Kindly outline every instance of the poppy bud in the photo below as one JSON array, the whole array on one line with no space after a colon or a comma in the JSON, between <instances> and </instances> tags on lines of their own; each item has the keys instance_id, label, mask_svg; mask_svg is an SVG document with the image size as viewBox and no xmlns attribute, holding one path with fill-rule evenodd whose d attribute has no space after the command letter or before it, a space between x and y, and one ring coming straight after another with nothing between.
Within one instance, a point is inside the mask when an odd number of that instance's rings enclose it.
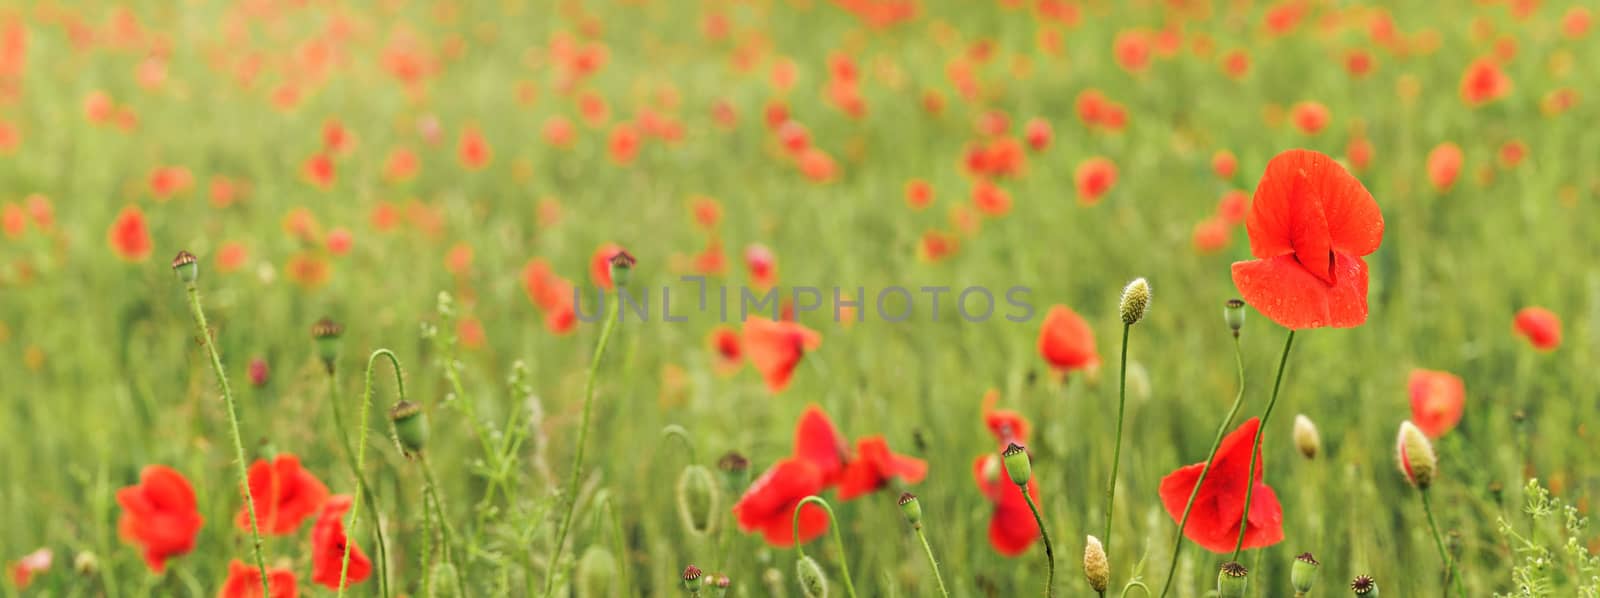
<instances>
[{"instance_id":1,"label":"poppy bud","mask_svg":"<svg viewBox=\"0 0 1600 598\"><path fill-rule=\"evenodd\" d=\"M1409 419L1401 424L1397 439L1397 456L1400 469L1410 483L1421 490L1427 490L1433 480L1437 466L1437 459L1430 441Z\"/></svg>"},{"instance_id":2,"label":"poppy bud","mask_svg":"<svg viewBox=\"0 0 1600 598\"><path fill-rule=\"evenodd\" d=\"M1244 324L1246 314L1244 309L1245 303L1239 298L1230 299L1225 303L1224 316L1225 322L1232 331L1234 336L1237 338Z\"/></svg>"},{"instance_id":3,"label":"poppy bud","mask_svg":"<svg viewBox=\"0 0 1600 598\"><path fill-rule=\"evenodd\" d=\"M796 566L796 576L803 593L808 598L827 598L829 589L829 582L816 561L808 556L798 559Z\"/></svg>"},{"instance_id":4,"label":"poppy bud","mask_svg":"<svg viewBox=\"0 0 1600 598\"><path fill-rule=\"evenodd\" d=\"M1024 447L1011 442L1002 453L1005 467L1011 480L1019 486L1025 485L1031 479L1031 461Z\"/></svg>"},{"instance_id":5,"label":"poppy bud","mask_svg":"<svg viewBox=\"0 0 1600 598\"><path fill-rule=\"evenodd\" d=\"M247 373L250 383L257 388L265 386L269 380L270 372L269 366L264 359L258 357L252 359L247 366Z\"/></svg>"},{"instance_id":6,"label":"poppy bud","mask_svg":"<svg viewBox=\"0 0 1600 598\"><path fill-rule=\"evenodd\" d=\"M727 575L717 574L709 581L709 585L713 588L713 595L719 597L726 596L731 585L731 580Z\"/></svg>"},{"instance_id":7,"label":"poppy bud","mask_svg":"<svg viewBox=\"0 0 1600 598\"><path fill-rule=\"evenodd\" d=\"M697 594L703 583L703 573L699 568L691 564L686 567L682 574L682 581L684 589L688 591L692 594Z\"/></svg>"},{"instance_id":8,"label":"poppy bud","mask_svg":"<svg viewBox=\"0 0 1600 598\"><path fill-rule=\"evenodd\" d=\"M904 492L898 500L898 504L907 520L911 524L914 529L921 529L922 512L917 497L909 492Z\"/></svg>"},{"instance_id":9,"label":"poppy bud","mask_svg":"<svg viewBox=\"0 0 1600 598\"><path fill-rule=\"evenodd\" d=\"M1291 583L1298 595L1304 595L1310 592L1315 582L1320 564L1308 551L1296 557L1291 569Z\"/></svg>"},{"instance_id":10,"label":"poppy bud","mask_svg":"<svg viewBox=\"0 0 1600 598\"><path fill-rule=\"evenodd\" d=\"M1144 316L1150 302L1151 296L1150 284L1143 278L1137 278L1128 284L1123 290L1120 301L1120 307L1121 317L1124 324L1130 326L1140 321Z\"/></svg>"},{"instance_id":11,"label":"poppy bud","mask_svg":"<svg viewBox=\"0 0 1600 598\"><path fill-rule=\"evenodd\" d=\"M636 263L636 259L625 250L619 249L616 253L612 255L609 261L611 279L617 288L622 288L627 286L629 281L631 270Z\"/></svg>"},{"instance_id":12,"label":"poppy bud","mask_svg":"<svg viewBox=\"0 0 1600 598\"><path fill-rule=\"evenodd\" d=\"M1241 598L1245 596L1248 583L1247 578L1248 569L1236 562L1230 561L1222 564L1219 571L1217 585L1217 592L1218 598Z\"/></svg>"},{"instance_id":13,"label":"poppy bud","mask_svg":"<svg viewBox=\"0 0 1600 598\"><path fill-rule=\"evenodd\" d=\"M596 598L613 595L618 588L615 587L618 571L616 560L609 551L598 546L592 546L584 552L577 565L576 584L576 597L581 598Z\"/></svg>"},{"instance_id":14,"label":"poppy bud","mask_svg":"<svg viewBox=\"0 0 1600 598\"><path fill-rule=\"evenodd\" d=\"M1379 598L1379 590L1377 584L1370 576L1364 575L1359 575L1350 584L1355 596L1359 596L1365 598Z\"/></svg>"},{"instance_id":15,"label":"poppy bud","mask_svg":"<svg viewBox=\"0 0 1600 598\"><path fill-rule=\"evenodd\" d=\"M1320 448L1320 436L1314 423L1306 415L1300 414L1295 417L1293 432L1294 444L1302 455L1309 460L1315 458Z\"/></svg>"},{"instance_id":16,"label":"poppy bud","mask_svg":"<svg viewBox=\"0 0 1600 598\"><path fill-rule=\"evenodd\" d=\"M181 281L187 284L192 284L196 282L198 275L198 269L197 258L191 253L185 250L180 250L171 263L173 269Z\"/></svg>"},{"instance_id":17,"label":"poppy bud","mask_svg":"<svg viewBox=\"0 0 1600 598\"><path fill-rule=\"evenodd\" d=\"M1084 574L1091 587L1097 592L1104 593L1109 585L1110 574L1109 563L1101 541L1093 535L1088 535L1087 539L1083 561Z\"/></svg>"},{"instance_id":18,"label":"poppy bud","mask_svg":"<svg viewBox=\"0 0 1600 598\"><path fill-rule=\"evenodd\" d=\"M93 553L88 551L81 551L75 556L74 563L74 571L81 575L90 576L97 573L99 565L97 556Z\"/></svg>"},{"instance_id":19,"label":"poppy bud","mask_svg":"<svg viewBox=\"0 0 1600 598\"><path fill-rule=\"evenodd\" d=\"M333 372L334 364L338 355L340 338L344 330L342 325L324 316L312 326L312 335L316 343L319 355L329 373Z\"/></svg>"},{"instance_id":20,"label":"poppy bud","mask_svg":"<svg viewBox=\"0 0 1600 598\"><path fill-rule=\"evenodd\" d=\"M404 453L408 455L418 453L425 447L428 437L428 428L426 418L419 404L402 400L394 405L390 410L389 416L394 429L395 438Z\"/></svg>"},{"instance_id":21,"label":"poppy bud","mask_svg":"<svg viewBox=\"0 0 1600 598\"><path fill-rule=\"evenodd\" d=\"M680 520L685 529L693 536L701 537L711 532L715 521L714 514L719 511L720 493L708 469L700 465L691 465L684 468L677 481L675 494Z\"/></svg>"}]
</instances>

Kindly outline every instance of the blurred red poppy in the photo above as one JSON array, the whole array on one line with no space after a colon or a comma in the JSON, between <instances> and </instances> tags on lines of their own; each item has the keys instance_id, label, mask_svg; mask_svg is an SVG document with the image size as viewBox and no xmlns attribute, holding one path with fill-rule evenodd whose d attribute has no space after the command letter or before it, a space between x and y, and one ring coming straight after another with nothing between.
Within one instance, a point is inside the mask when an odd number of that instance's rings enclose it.
<instances>
[{"instance_id":1,"label":"blurred red poppy","mask_svg":"<svg viewBox=\"0 0 1600 598\"><path fill-rule=\"evenodd\" d=\"M296 532L302 522L316 513L328 496L328 489L313 475L302 467L298 457L292 454L279 454L273 461L258 460L251 465L248 472L249 486L254 502L259 531L265 535L287 535ZM236 524L241 531L251 530L250 508L242 506L236 518Z\"/></svg>"},{"instance_id":2,"label":"blurred red poppy","mask_svg":"<svg viewBox=\"0 0 1600 598\"><path fill-rule=\"evenodd\" d=\"M1024 129L1024 135L1029 148L1036 152L1041 152L1049 147L1054 136L1050 123L1042 118L1034 118L1027 122Z\"/></svg>"},{"instance_id":3,"label":"blurred red poppy","mask_svg":"<svg viewBox=\"0 0 1600 598\"><path fill-rule=\"evenodd\" d=\"M260 569L234 558L228 565L228 576L218 593L218 598L259 598L263 596ZM293 571L285 568L269 568L267 572L272 598L294 598L298 597L297 580Z\"/></svg>"},{"instance_id":4,"label":"blurred red poppy","mask_svg":"<svg viewBox=\"0 0 1600 598\"><path fill-rule=\"evenodd\" d=\"M1012 443L1024 445L1028 442L1031 424L1021 413L1012 410L996 409L995 405L1001 396L997 389L989 389L982 398L981 409L985 424L1000 446L1005 446Z\"/></svg>"},{"instance_id":5,"label":"blurred red poppy","mask_svg":"<svg viewBox=\"0 0 1600 598\"><path fill-rule=\"evenodd\" d=\"M926 208L933 200L933 190L931 184L924 180L918 179L914 179L907 182L905 188L905 199L908 206L915 210L920 210Z\"/></svg>"},{"instance_id":6,"label":"blurred red poppy","mask_svg":"<svg viewBox=\"0 0 1600 598\"><path fill-rule=\"evenodd\" d=\"M1428 155L1426 161L1426 168L1429 179L1433 187L1441 193L1449 191L1453 186L1461 170L1464 158L1461 148L1454 143L1446 142L1435 147Z\"/></svg>"},{"instance_id":7,"label":"blurred red poppy","mask_svg":"<svg viewBox=\"0 0 1600 598\"><path fill-rule=\"evenodd\" d=\"M1511 81L1492 58L1482 57L1471 63L1463 75L1460 85L1460 94L1463 101L1470 107L1476 107L1502 98L1511 92Z\"/></svg>"},{"instance_id":8,"label":"blurred red poppy","mask_svg":"<svg viewBox=\"0 0 1600 598\"><path fill-rule=\"evenodd\" d=\"M196 539L204 520L198 510L194 492L188 481L178 472L166 466L152 465L143 469L139 484L118 489L115 498L124 511L118 523L119 534L125 541L139 545L147 565L153 572L162 572L168 559L188 553L194 548Z\"/></svg>"},{"instance_id":9,"label":"blurred red poppy","mask_svg":"<svg viewBox=\"0 0 1600 598\"><path fill-rule=\"evenodd\" d=\"M1308 135L1315 135L1321 132L1327 125L1331 117L1327 107L1319 102L1311 101L1305 101L1296 104L1292 109L1294 123L1301 132Z\"/></svg>"},{"instance_id":10,"label":"blurred red poppy","mask_svg":"<svg viewBox=\"0 0 1600 598\"><path fill-rule=\"evenodd\" d=\"M1260 420L1252 417L1224 439L1196 496L1183 535L1211 552L1228 553L1234 549L1240 532L1247 489L1253 484L1248 524L1245 532L1243 548L1248 549L1270 546L1284 540L1282 508L1273 489L1262 481L1265 465L1257 450L1255 476L1250 478L1251 456ZM1163 478L1158 493L1169 515L1178 523L1205 466L1203 462L1182 467Z\"/></svg>"},{"instance_id":11,"label":"blurred red poppy","mask_svg":"<svg viewBox=\"0 0 1600 598\"><path fill-rule=\"evenodd\" d=\"M800 501L808 496L821 493L826 487L824 475L818 467L807 460L791 457L778 461L753 482L732 509L741 530L747 533L761 532L768 545L781 548L795 545L794 515ZM809 504L800 512L799 542L808 542L822 535L829 528L827 513L817 504Z\"/></svg>"},{"instance_id":12,"label":"blurred red poppy","mask_svg":"<svg viewBox=\"0 0 1600 598\"><path fill-rule=\"evenodd\" d=\"M1055 305L1050 308L1042 324L1038 341L1038 348L1043 358L1055 369L1063 371L1091 368L1099 365L1100 361L1096 348L1094 334L1088 323L1074 311L1063 305Z\"/></svg>"},{"instance_id":13,"label":"blurred red poppy","mask_svg":"<svg viewBox=\"0 0 1600 598\"><path fill-rule=\"evenodd\" d=\"M1448 372L1420 369L1414 369L1409 375L1408 388L1413 421L1429 438L1439 438L1455 427L1462 417L1464 406L1464 383L1460 378Z\"/></svg>"},{"instance_id":14,"label":"blurred red poppy","mask_svg":"<svg viewBox=\"0 0 1600 598\"><path fill-rule=\"evenodd\" d=\"M1012 482L1002 460L996 452L976 458L974 465L974 478L979 488L993 506L988 534L991 545L1000 554L1010 557L1024 554L1040 536L1040 530L1020 486ZM1028 497L1038 502L1038 485L1036 479L1030 479L1027 484Z\"/></svg>"},{"instance_id":15,"label":"blurred red poppy","mask_svg":"<svg viewBox=\"0 0 1600 598\"><path fill-rule=\"evenodd\" d=\"M1514 319L1514 326L1516 331L1527 339L1537 349L1544 351L1550 351L1556 349L1562 342L1562 325L1558 316L1550 310L1540 307L1527 307L1518 311Z\"/></svg>"},{"instance_id":16,"label":"blurred red poppy","mask_svg":"<svg viewBox=\"0 0 1600 598\"><path fill-rule=\"evenodd\" d=\"M311 537L312 547L312 581L331 589L338 589L342 571L344 567L344 556L348 541L342 519L351 506L353 501L350 495L335 495L328 499L312 530ZM348 570L344 573L347 587L360 583L369 577L373 564L358 546L350 544Z\"/></svg>"},{"instance_id":17,"label":"blurred red poppy","mask_svg":"<svg viewBox=\"0 0 1600 598\"><path fill-rule=\"evenodd\" d=\"M34 576L47 572L53 564L53 551L48 548L40 548L28 554L11 565L10 571L13 584L18 590L26 590L31 583Z\"/></svg>"},{"instance_id":18,"label":"blurred red poppy","mask_svg":"<svg viewBox=\"0 0 1600 598\"><path fill-rule=\"evenodd\" d=\"M883 436L870 436L857 440L856 451L852 458L841 470L838 481L840 500L849 500L872 492L887 486L892 478L899 478L904 484L917 484L923 480L927 472L927 463L920 459L893 454Z\"/></svg>"},{"instance_id":19,"label":"blurred red poppy","mask_svg":"<svg viewBox=\"0 0 1600 598\"><path fill-rule=\"evenodd\" d=\"M1227 247L1231 239L1231 232L1228 221L1220 217L1210 217L1197 223L1192 232L1191 243L1196 252L1203 255L1216 253Z\"/></svg>"},{"instance_id":20,"label":"blurred red poppy","mask_svg":"<svg viewBox=\"0 0 1600 598\"><path fill-rule=\"evenodd\" d=\"M590 259L590 272L591 282L598 287L608 291L613 289L613 284L610 272L612 258L623 251L622 247L614 243L606 243L597 249Z\"/></svg>"},{"instance_id":21,"label":"blurred red poppy","mask_svg":"<svg viewBox=\"0 0 1600 598\"><path fill-rule=\"evenodd\" d=\"M727 326L719 326L712 331L708 337L708 343L711 347L714 361L714 368L719 374L726 375L739 371L743 364L743 356L741 348L739 332Z\"/></svg>"},{"instance_id":22,"label":"blurred red poppy","mask_svg":"<svg viewBox=\"0 0 1600 598\"><path fill-rule=\"evenodd\" d=\"M1256 190L1246 225L1254 260L1237 262L1232 267L1233 279L1245 301L1278 324L1291 329L1357 326L1367 320L1367 267L1362 257L1376 251L1383 238L1384 222L1376 202L1362 184L1328 156L1309 150L1288 150L1271 159Z\"/></svg>"},{"instance_id":23,"label":"blurred red poppy","mask_svg":"<svg viewBox=\"0 0 1600 598\"><path fill-rule=\"evenodd\" d=\"M1224 149L1219 150L1214 153L1211 161L1213 172L1221 179L1225 181L1231 179L1235 174L1237 170L1237 159L1231 151Z\"/></svg>"},{"instance_id":24,"label":"blurred red poppy","mask_svg":"<svg viewBox=\"0 0 1600 598\"><path fill-rule=\"evenodd\" d=\"M752 284L759 289L764 290L777 283L777 271L776 258L770 249L763 245L753 244L747 247L745 253L745 260Z\"/></svg>"},{"instance_id":25,"label":"blurred red poppy","mask_svg":"<svg viewBox=\"0 0 1600 598\"><path fill-rule=\"evenodd\" d=\"M129 262L139 262L148 258L154 248L143 212L136 206L128 206L122 210L109 228L107 233L108 243L119 258Z\"/></svg>"},{"instance_id":26,"label":"blurred red poppy","mask_svg":"<svg viewBox=\"0 0 1600 598\"><path fill-rule=\"evenodd\" d=\"M822 341L820 334L798 323L775 321L753 316L744 323L741 344L752 365L762 376L769 390L776 395L788 386L794 371L806 353L815 350Z\"/></svg>"},{"instance_id":27,"label":"blurred red poppy","mask_svg":"<svg viewBox=\"0 0 1600 598\"><path fill-rule=\"evenodd\" d=\"M1079 204L1090 205L1097 204L1104 194L1110 190L1117 180L1117 168L1111 160L1103 157L1093 157L1079 163L1075 171L1075 182Z\"/></svg>"},{"instance_id":28,"label":"blurred red poppy","mask_svg":"<svg viewBox=\"0 0 1600 598\"><path fill-rule=\"evenodd\" d=\"M1216 209L1216 217L1229 225L1236 225L1244 222L1248 214L1250 197L1241 190L1228 190L1220 199Z\"/></svg>"}]
</instances>

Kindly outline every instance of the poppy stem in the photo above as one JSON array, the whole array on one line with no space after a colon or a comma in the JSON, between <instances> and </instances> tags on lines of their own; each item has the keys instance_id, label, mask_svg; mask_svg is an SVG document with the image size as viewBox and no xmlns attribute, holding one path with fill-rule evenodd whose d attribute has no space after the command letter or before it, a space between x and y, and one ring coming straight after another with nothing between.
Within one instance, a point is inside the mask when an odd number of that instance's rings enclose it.
<instances>
[{"instance_id":1,"label":"poppy stem","mask_svg":"<svg viewBox=\"0 0 1600 598\"><path fill-rule=\"evenodd\" d=\"M401 367L396 355L388 349L377 349L370 355L364 374L364 388L357 447L354 468L356 476L355 501L353 499L349 523L345 526L347 531L353 533L357 526L362 502L372 500L367 494L363 475L371 409L374 370L379 357L385 357L390 361L396 382L398 400L405 400L405 393ZM350 559L353 542L346 540L342 556L339 583L336 596L342 597L347 584ZM373 507L375 527L378 527L377 510ZM379 534L380 556L382 540Z\"/></svg>"},{"instance_id":2,"label":"poppy stem","mask_svg":"<svg viewBox=\"0 0 1600 598\"><path fill-rule=\"evenodd\" d=\"M936 559L922 527L919 525L915 527L915 532L923 547L933 572L942 596L948 598L949 593L946 587Z\"/></svg>"},{"instance_id":3,"label":"poppy stem","mask_svg":"<svg viewBox=\"0 0 1600 598\"><path fill-rule=\"evenodd\" d=\"M1119 399L1113 459L1110 477L1108 481L1106 493L1107 501L1102 542L1106 552L1110 553L1112 526L1115 502L1114 498L1119 467L1126 399L1126 391L1128 342L1132 325L1126 323L1123 328L1119 380Z\"/></svg>"},{"instance_id":4,"label":"poppy stem","mask_svg":"<svg viewBox=\"0 0 1600 598\"><path fill-rule=\"evenodd\" d=\"M1464 590L1459 578L1454 560L1448 553L1444 545L1431 508L1428 490L1421 490L1420 493L1425 512L1436 547L1445 565L1447 578L1446 582L1445 595L1448 596L1450 585L1454 585L1460 598L1465 598Z\"/></svg>"},{"instance_id":5,"label":"poppy stem","mask_svg":"<svg viewBox=\"0 0 1600 598\"><path fill-rule=\"evenodd\" d=\"M356 479L358 487L372 487L365 481L363 471L356 466L354 450L351 446L348 434L344 424L338 391L337 379L334 373L329 371L329 401L333 406L334 419L347 465ZM379 570L379 582L381 594L384 598L389 598L386 543L380 519L376 516L378 510L370 492L362 493L369 510L374 513L372 527L377 547Z\"/></svg>"},{"instance_id":6,"label":"poppy stem","mask_svg":"<svg viewBox=\"0 0 1600 598\"><path fill-rule=\"evenodd\" d=\"M578 437L570 479L562 495L566 508L548 564L545 593L548 598L554 594L555 575L571 524L576 506L587 437L590 425L595 383L599 366L621 309L620 296L613 301L600 334L585 381L584 400Z\"/></svg>"},{"instance_id":7,"label":"poppy stem","mask_svg":"<svg viewBox=\"0 0 1600 598\"><path fill-rule=\"evenodd\" d=\"M1167 576L1160 596L1165 597L1170 591L1184 539L1184 532L1199 491L1208 475L1221 443L1241 407L1244 394L1244 368L1240 341L1238 336L1234 336L1234 345L1238 378L1238 387L1234 401L1224 420L1219 426L1206 461L1186 503L1177 531Z\"/></svg>"},{"instance_id":8,"label":"poppy stem","mask_svg":"<svg viewBox=\"0 0 1600 598\"><path fill-rule=\"evenodd\" d=\"M1020 484L1019 486L1039 529L1044 543L1047 560L1047 577L1046 596L1051 597L1055 596L1053 583L1055 568L1055 562L1052 543L1045 525L1035 503L1027 491L1026 484Z\"/></svg>"},{"instance_id":9,"label":"poppy stem","mask_svg":"<svg viewBox=\"0 0 1600 598\"><path fill-rule=\"evenodd\" d=\"M1248 527L1248 520L1259 461L1262 439L1279 396L1281 385L1296 331L1291 329L1287 336L1276 375L1271 396L1256 432L1251 457L1251 464L1247 478L1245 501L1241 517L1239 534L1232 560L1237 561L1242 549Z\"/></svg>"},{"instance_id":10,"label":"poppy stem","mask_svg":"<svg viewBox=\"0 0 1600 598\"><path fill-rule=\"evenodd\" d=\"M427 493L431 496L435 516L441 536L443 550L446 562L451 568L459 596L468 596L464 589L463 572L455 563L456 552L452 539L453 534L449 523L444 514L441 496L430 464L425 453L418 451L417 456L422 467Z\"/></svg>"},{"instance_id":11,"label":"poppy stem","mask_svg":"<svg viewBox=\"0 0 1600 598\"><path fill-rule=\"evenodd\" d=\"M809 503L815 503L821 506L827 513L831 530L839 555L843 578L847 594L851 598L855 598L856 594L845 555L844 547L839 530L839 525L830 504L824 499L815 495L810 495L801 500L795 508L792 525L796 550L800 557L805 558L803 546L800 535L800 514L804 506Z\"/></svg>"},{"instance_id":12,"label":"poppy stem","mask_svg":"<svg viewBox=\"0 0 1600 598\"><path fill-rule=\"evenodd\" d=\"M242 487L249 517L254 559L260 572L264 596L272 596L262 549L262 544L255 504L248 480L248 472L236 406L220 357L210 333L199 296L198 288L192 280L186 283L187 298L196 329L208 354L211 367L215 375L226 406L238 470L239 482Z\"/></svg>"}]
</instances>

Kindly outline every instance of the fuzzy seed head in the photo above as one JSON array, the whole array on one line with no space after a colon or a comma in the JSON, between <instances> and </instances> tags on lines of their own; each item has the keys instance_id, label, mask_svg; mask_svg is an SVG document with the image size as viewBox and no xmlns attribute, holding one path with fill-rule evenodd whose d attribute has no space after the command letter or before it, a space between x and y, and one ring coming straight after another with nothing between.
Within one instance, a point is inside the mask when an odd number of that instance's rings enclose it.
<instances>
[{"instance_id":1,"label":"fuzzy seed head","mask_svg":"<svg viewBox=\"0 0 1600 598\"><path fill-rule=\"evenodd\" d=\"M1399 468L1413 486L1426 491L1431 485L1437 471L1437 459L1430 441L1409 419L1401 424L1397 439L1397 457Z\"/></svg>"},{"instance_id":2,"label":"fuzzy seed head","mask_svg":"<svg viewBox=\"0 0 1600 598\"><path fill-rule=\"evenodd\" d=\"M1299 452L1307 459L1314 459L1320 450L1320 437L1317 427L1307 416L1300 414L1295 417L1293 429L1293 437L1294 443Z\"/></svg>"},{"instance_id":3,"label":"fuzzy seed head","mask_svg":"<svg viewBox=\"0 0 1600 598\"><path fill-rule=\"evenodd\" d=\"M690 563L684 570L682 574L682 582L685 589L691 592L697 592L703 583L703 572L699 568Z\"/></svg>"},{"instance_id":4,"label":"fuzzy seed head","mask_svg":"<svg viewBox=\"0 0 1600 598\"><path fill-rule=\"evenodd\" d=\"M1151 300L1151 291L1149 283L1143 278L1137 278L1124 287L1120 301L1120 312L1123 323L1130 326L1140 321L1144 316Z\"/></svg>"},{"instance_id":5,"label":"fuzzy seed head","mask_svg":"<svg viewBox=\"0 0 1600 598\"><path fill-rule=\"evenodd\" d=\"M1092 589L1101 593L1105 592L1109 584L1110 576L1109 562L1101 541L1093 535L1087 536L1083 564L1085 577Z\"/></svg>"}]
</instances>

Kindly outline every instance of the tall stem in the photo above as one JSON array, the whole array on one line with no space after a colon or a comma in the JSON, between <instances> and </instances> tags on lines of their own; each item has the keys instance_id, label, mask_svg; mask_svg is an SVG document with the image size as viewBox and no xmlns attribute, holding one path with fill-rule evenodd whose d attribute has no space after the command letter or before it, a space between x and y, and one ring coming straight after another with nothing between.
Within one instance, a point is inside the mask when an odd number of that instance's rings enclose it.
<instances>
[{"instance_id":1,"label":"tall stem","mask_svg":"<svg viewBox=\"0 0 1600 598\"><path fill-rule=\"evenodd\" d=\"M1256 432L1251 457L1251 465L1246 480L1248 481L1238 537L1233 555L1230 560L1237 561L1242 549L1248 527L1248 518L1255 485L1254 481L1259 463L1262 439L1278 398L1289 354L1292 347L1296 331L1291 329L1287 336L1276 375L1271 396Z\"/></svg>"},{"instance_id":2,"label":"tall stem","mask_svg":"<svg viewBox=\"0 0 1600 598\"><path fill-rule=\"evenodd\" d=\"M1431 508L1428 490L1421 490L1420 493L1425 512L1436 547L1446 567L1447 583L1443 594L1448 597L1449 591L1449 586L1454 585L1460 598L1465 598L1464 588L1461 584L1454 560L1448 553L1444 545Z\"/></svg>"},{"instance_id":3,"label":"tall stem","mask_svg":"<svg viewBox=\"0 0 1600 598\"><path fill-rule=\"evenodd\" d=\"M915 528L915 532L923 547L926 555L934 574L939 589L942 596L948 598L949 594L938 565L921 525L917 524Z\"/></svg>"},{"instance_id":4,"label":"tall stem","mask_svg":"<svg viewBox=\"0 0 1600 598\"><path fill-rule=\"evenodd\" d=\"M850 598L855 598L856 594L847 561L837 519L829 503L818 496L812 495L804 498L796 506L792 522L795 546L797 551L801 557L805 556L800 534L800 515L803 507L810 503L819 504L827 513L831 530L839 555L843 578L847 593Z\"/></svg>"},{"instance_id":5,"label":"tall stem","mask_svg":"<svg viewBox=\"0 0 1600 598\"><path fill-rule=\"evenodd\" d=\"M347 430L342 417L341 398L338 393L337 379L334 373L329 371L329 400L333 408L335 425L337 429L346 463L356 480L358 486L371 488L370 484L366 483L362 470L356 466L354 450L351 446ZM388 576L386 544L381 521L376 515L378 510L372 493L362 493L369 511L373 512L372 527L377 547L380 592L384 598L388 598Z\"/></svg>"},{"instance_id":6,"label":"tall stem","mask_svg":"<svg viewBox=\"0 0 1600 598\"><path fill-rule=\"evenodd\" d=\"M591 362L585 383L584 400L578 438L570 478L562 497L567 505L547 569L545 593L547 597L553 595L555 575L575 510L594 396L594 386L600 364L619 313L621 301L619 287L619 296L613 300L600 334Z\"/></svg>"},{"instance_id":7,"label":"tall stem","mask_svg":"<svg viewBox=\"0 0 1600 598\"><path fill-rule=\"evenodd\" d=\"M396 355L388 349L378 349L369 356L364 376L363 402L360 417L355 463L356 479L355 499L352 505L350 519L345 528L353 532L357 528L361 506L367 498L363 475L368 436L373 387L373 380L376 363L380 357L385 357L390 361L395 378L398 398L404 401L405 393L401 367ZM339 582L336 596L342 597L347 585L350 559L353 542L346 541L342 557Z\"/></svg>"},{"instance_id":8,"label":"tall stem","mask_svg":"<svg viewBox=\"0 0 1600 598\"><path fill-rule=\"evenodd\" d=\"M1040 531L1045 547L1047 558L1047 579L1046 596L1051 597L1055 596L1053 583L1055 568L1055 563L1052 544L1046 527L1035 503L1027 491L1026 483L1019 486Z\"/></svg>"},{"instance_id":9,"label":"tall stem","mask_svg":"<svg viewBox=\"0 0 1600 598\"><path fill-rule=\"evenodd\" d=\"M1218 428L1206 461L1186 503L1177 531L1167 576L1160 596L1166 597L1171 588L1184 538L1184 532L1199 491L1207 477L1222 441L1242 405L1244 393L1244 371L1241 348L1239 338L1234 336L1234 345L1238 378L1238 389L1231 408Z\"/></svg>"},{"instance_id":10,"label":"tall stem","mask_svg":"<svg viewBox=\"0 0 1600 598\"><path fill-rule=\"evenodd\" d=\"M441 495L429 462L425 453L418 452L417 456L423 470L427 493L432 497L435 518L438 522L438 527L442 537L442 543L446 561L451 567L459 596L467 596L464 587L463 577L464 573L456 563L456 550L452 539L453 533L449 522L444 513Z\"/></svg>"},{"instance_id":11,"label":"tall stem","mask_svg":"<svg viewBox=\"0 0 1600 598\"><path fill-rule=\"evenodd\" d=\"M1119 391L1119 399L1112 467L1110 477L1107 484L1106 496L1107 500L1102 540L1103 546L1109 555L1111 548L1111 537L1114 507L1114 500L1116 485L1120 462L1121 443L1126 401L1127 356L1128 352L1128 341L1132 325L1125 323L1122 336L1121 359Z\"/></svg>"},{"instance_id":12,"label":"tall stem","mask_svg":"<svg viewBox=\"0 0 1600 598\"><path fill-rule=\"evenodd\" d=\"M243 490L249 516L254 559L260 572L264 597L272 595L262 550L262 544L254 500L248 481L248 472L235 402L218 352L212 339L199 297L197 286L192 282L187 282L186 287L189 306L199 336L208 353L211 366L224 399L230 426L240 484Z\"/></svg>"}]
</instances>

